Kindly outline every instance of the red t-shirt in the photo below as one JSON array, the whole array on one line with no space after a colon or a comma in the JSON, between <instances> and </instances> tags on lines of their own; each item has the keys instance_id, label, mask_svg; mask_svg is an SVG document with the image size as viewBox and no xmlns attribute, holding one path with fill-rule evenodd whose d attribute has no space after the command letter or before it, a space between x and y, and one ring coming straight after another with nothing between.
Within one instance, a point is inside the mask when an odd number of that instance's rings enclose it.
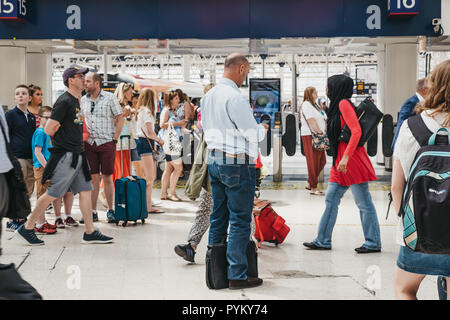
<instances>
[{"instance_id":1,"label":"red t-shirt","mask_svg":"<svg viewBox=\"0 0 450 320\"><path fill-rule=\"evenodd\" d=\"M335 164L331 169L329 178L329 182L336 182L343 186L349 186L354 184L358 184L370 181L376 181L377 179L375 171L364 147L357 147L361 136L361 128L354 109L352 105L347 100L343 100L339 103L339 107L341 114L341 128L343 128L346 123L351 132L351 137L349 143L346 143L342 141L339 141L337 158ZM346 173L337 171L337 167L344 154L349 156Z\"/></svg>"}]
</instances>

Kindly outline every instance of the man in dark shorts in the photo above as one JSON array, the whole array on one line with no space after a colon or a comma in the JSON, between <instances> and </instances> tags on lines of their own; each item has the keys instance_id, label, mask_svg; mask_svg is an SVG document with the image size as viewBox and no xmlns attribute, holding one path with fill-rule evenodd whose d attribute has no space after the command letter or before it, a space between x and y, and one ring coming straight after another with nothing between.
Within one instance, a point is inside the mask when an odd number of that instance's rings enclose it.
<instances>
[{"instance_id":1,"label":"man in dark shorts","mask_svg":"<svg viewBox=\"0 0 450 320\"><path fill-rule=\"evenodd\" d=\"M62 196L70 189L74 195L80 192L79 204L85 223L86 231L81 242L85 244L104 243L111 243L113 238L105 236L99 231L94 229L91 202L91 191L93 190L88 162L84 153L83 138L83 130L80 105L81 94L84 88L84 77L89 69L73 65L64 71L63 76L64 83L68 90L58 98L54 105L51 116L45 127L45 133L52 137L53 148L50 149L51 155L44 172L42 180L44 184L48 179L52 179L46 193L39 198L34 209L25 225L21 226L16 232L25 243L32 246L44 245L44 241L37 238L33 228L38 217L42 215L49 204Z\"/></svg>"},{"instance_id":2,"label":"man in dark shorts","mask_svg":"<svg viewBox=\"0 0 450 320\"><path fill-rule=\"evenodd\" d=\"M92 205L94 222L98 221L97 204L100 182L100 171L101 171L108 208L107 219L109 223L115 223L115 216L113 199L114 195L114 185L113 178L116 149L116 144L122 130L124 123L123 112L119 102L114 94L105 91L101 89L102 79L97 73L90 72L86 74L85 83L85 89L87 94L81 98L81 108L89 135L88 140L84 142L85 150L92 176L92 182L94 189L92 193Z\"/></svg>"}]
</instances>

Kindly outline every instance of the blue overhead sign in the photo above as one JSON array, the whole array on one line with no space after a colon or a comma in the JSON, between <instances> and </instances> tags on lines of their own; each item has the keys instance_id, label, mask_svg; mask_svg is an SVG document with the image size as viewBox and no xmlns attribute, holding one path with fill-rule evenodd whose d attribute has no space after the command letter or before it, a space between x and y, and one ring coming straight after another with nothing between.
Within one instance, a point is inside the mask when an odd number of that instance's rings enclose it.
<instances>
[{"instance_id":1,"label":"blue overhead sign","mask_svg":"<svg viewBox=\"0 0 450 320\"><path fill-rule=\"evenodd\" d=\"M11 15L19 17L23 9L21 5L25 4L27 22L19 22L7 20L0 21L0 39L76 39L85 40L108 39L163 39L194 38L205 39L250 38L312 37L355 37L435 35L433 30L432 19L441 18L441 0L416 1L412 0L391 0L391 11L389 11L387 0L196 0L129 0L125 1L111 0L41 0L37 1L13 0L0 0L2 4L2 16ZM408 9L414 1L414 10L421 13L409 19L389 19L388 14L392 11L392 5L401 5L402 10ZM15 11L13 15L10 4Z\"/></svg>"},{"instance_id":2,"label":"blue overhead sign","mask_svg":"<svg viewBox=\"0 0 450 320\"><path fill-rule=\"evenodd\" d=\"M0 0L0 19L3 20L21 20L26 19L27 13L27 1L25 0Z\"/></svg>"},{"instance_id":3,"label":"blue overhead sign","mask_svg":"<svg viewBox=\"0 0 450 320\"><path fill-rule=\"evenodd\" d=\"M411 16L418 15L419 13L419 3L418 5L419 0L388 0L388 15L391 16Z\"/></svg>"}]
</instances>

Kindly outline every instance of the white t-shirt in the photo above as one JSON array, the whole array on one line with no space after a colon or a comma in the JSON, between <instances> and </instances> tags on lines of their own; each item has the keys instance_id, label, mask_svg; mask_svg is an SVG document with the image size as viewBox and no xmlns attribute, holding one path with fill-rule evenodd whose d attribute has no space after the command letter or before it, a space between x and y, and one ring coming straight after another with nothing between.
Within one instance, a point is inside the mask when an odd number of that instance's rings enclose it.
<instances>
[{"instance_id":1,"label":"white t-shirt","mask_svg":"<svg viewBox=\"0 0 450 320\"><path fill-rule=\"evenodd\" d=\"M413 164L416 154L420 150L420 145L414 137L408 125L408 121L404 121L400 129L397 141L395 145L393 156L394 160L399 160L402 166L406 182L410 169ZM447 114L445 113L441 113L431 116L432 110L427 110L421 113L421 116L429 130L432 132L437 132L441 127L446 118ZM399 219L397 225L396 242L400 245L405 246L403 239L403 224L402 219ZM446 127L446 129L450 131L450 127Z\"/></svg>"},{"instance_id":2,"label":"white t-shirt","mask_svg":"<svg viewBox=\"0 0 450 320\"><path fill-rule=\"evenodd\" d=\"M308 101L304 101L301 107L299 112L299 116L301 119L301 136L306 136L311 135L311 131L309 125L306 121L305 118L308 120L314 118L320 130L324 133L326 132L326 122L327 118L326 113L322 110L320 111L316 108Z\"/></svg>"},{"instance_id":3,"label":"white t-shirt","mask_svg":"<svg viewBox=\"0 0 450 320\"><path fill-rule=\"evenodd\" d=\"M138 114L138 118L136 126L136 136L139 138L145 138L144 134L143 134L142 130L143 128L148 135L148 133L146 129L146 123L150 123L153 129L155 128L155 116L151 114L150 110L149 109L145 107L141 107L139 110Z\"/></svg>"}]
</instances>

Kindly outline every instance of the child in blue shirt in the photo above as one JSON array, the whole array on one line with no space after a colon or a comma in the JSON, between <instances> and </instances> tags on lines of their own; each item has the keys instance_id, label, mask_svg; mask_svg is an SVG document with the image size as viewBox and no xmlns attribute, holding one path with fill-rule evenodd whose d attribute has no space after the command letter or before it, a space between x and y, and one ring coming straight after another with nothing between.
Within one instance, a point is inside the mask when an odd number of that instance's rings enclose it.
<instances>
[{"instance_id":1,"label":"child in blue shirt","mask_svg":"<svg viewBox=\"0 0 450 320\"><path fill-rule=\"evenodd\" d=\"M37 191L37 198L41 197L46 191L49 185L50 181L48 181L44 184L42 184L42 178L45 166L50 157L50 152L49 150L52 146L50 135L46 134L44 129L47 122L51 115L52 107L44 106L39 109L38 115L40 119L40 125L33 134L32 140L33 162L34 178L35 176ZM55 225L52 225L47 222L44 215L36 222L35 233L48 234L56 233L56 228L64 228L65 225L61 217L61 213L62 199L56 199L53 203L56 219ZM70 213L73 201L73 196L69 191L64 197L66 215L70 217Z\"/></svg>"}]
</instances>

